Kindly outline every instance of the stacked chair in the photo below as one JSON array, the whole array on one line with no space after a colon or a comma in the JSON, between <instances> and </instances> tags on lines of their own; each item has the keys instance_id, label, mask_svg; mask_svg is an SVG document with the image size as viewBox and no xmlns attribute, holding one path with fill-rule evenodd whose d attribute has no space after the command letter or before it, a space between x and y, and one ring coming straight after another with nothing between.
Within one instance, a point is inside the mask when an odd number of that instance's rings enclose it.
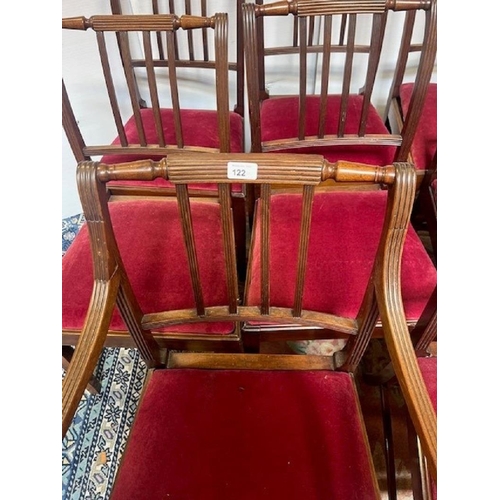
<instances>
[{"instance_id":1,"label":"stacked chair","mask_svg":"<svg viewBox=\"0 0 500 500\"><path fill-rule=\"evenodd\" d=\"M159 351L151 331L162 326L254 321L289 322L342 330L354 338L353 347L345 350L342 357L229 353L170 352L164 368L152 367L113 489L112 498L165 498L182 494L189 498L311 498L380 498L353 376L373 329L373 321L380 313L385 334L396 346L408 335L400 289L401 257L415 193L416 174L411 164L403 163L382 167L340 162L332 164L317 155L249 154L199 154L173 153L159 163L146 160L112 166L97 162L81 162L78 167L78 183L88 222L95 270L94 293L83 332L63 383L63 435L66 431L106 339L115 308L125 319L137 343L153 353ZM387 203L381 217L381 225L361 313L357 320L306 308L304 286L306 279L308 246L318 220L310 217L312 206L323 201L314 194L315 186L330 178L337 182L359 183L362 190L368 181L387 186ZM177 251L185 250L195 304L189 307L164 309L145 313L138 307L123 249L113 227L120 219L113 212L118 203L108 201L105 184L114 180L154 179L157 175L168 179L177 186L177 204L180 216L178 234L182 234ZM249 182L260 184L262 208L257 209L252 251L261 256L257 272L261 279L259 304L240 305L237 287L236 257L232 229L228 168L244 168L251 162L258 178ZM269 257L273 252L272 227L288 224L300 243L294 266L297 270L293 310L274 302L270 277L275 272ZM195 223L200 204L187 196L187 185L200 182L216 182L221 196L220 204L212 204L220 227L210 253L195 251L207 240ZM276 181L301 187L303 202L299 220L290 220L287 213L274 204L268 187ZM202 269L206 260L225 263L225 294L220 302L210 301L211 282L202 287ZM141 212L138 228L162 225L165 218L150 212ZM318 263L324 268L337 265L332 255ZM395 348L394 365L406 363ZM135 251L148 261L148 253L137 244ZM129 203L123 206L135 216L136 208ZM417 378L410 383L423 388L423 381ZM163 240L168 240L164 229L158 228ZM144 273L149 274L149 266L143 266ZM156 252L149 258L156 263ZM129 223L129 233L136 229Z\"/></svg>"},{"instance_id":2,"label":"stacked chair","mask_svg":"<svg viewBox=\"0 0 500 500\"><path fill-rule=\"evenodd\" d=\"M193 499L377 499L380 493L360 404L356 377L371 339L383 338L388 349L390 381L400 386L425 469L436 483L436 416L419 358L427 350L433 327L421 327L437 288L436 268L412 224L415 198L431 168L416 166L415 141L420 131L436 55L436 1L280 1L266 4L237 1L232 27L226 13L210 13L204 0L197 6L186 0L181 13L174 2L144 4L144 14L129 14L121 0L110 0L111 14L62 19L63 32L94 37L102 72L100 79L114 133L108 137L94 137L90 110L76 109L73 96L82 91L87 79L62 78L63 126L77 163L76 182L86 222L63 258L63 438L86 389L100 390L93 371L105 347L136 347L148 367L148 376L113 487L112 499L188 498ZM263 353L262 343L283 341L343 339L346 345L331 356ZM197 109L182 93L199 85L214 98ZM403 75L410 53L417 53L415 80L403 90ZM395 67L385 68L383 55L388 46L399 53ZM410 36L419 16L424 28L416 51ZM404 18L402 35L396 44L388 26ZM229 56L231 35L235 41L235 59ZM245 124L251 142L245 147Z\"/></svg>"},{"instance_id":3,"label":"stacked chair","mask_svg":"<svg viewBox=\"0 0 500 500\"><path fill-rule=\"evenodd\" d=\"M63 81L63 125L76 159L85 161L100 155L108 162L134 160L144 158L159 159L173 151L241 151L243 146L243 127L241 115L229 111L227 43L227 15L218 13L211 17L167 15L109 15L63 19L63 29L82 30L92 29L95 33L103 70L102 83L109 98L109 118L116 124L117 139L109 143L88 143L83 134L84 123L75 116L66 87ZM210 31L216 68L205 68L211 72L215 90L214 109L194 109L181 107L182 83L175 78L185 69L199 71L199 67L190 68L189 62L181 61L173 55L167 60L154 58L152 44L157 34L166 45L166 54L175 49L175 31L184 29L195 32ZM83 328L88 304L92 293L92 264L87 231L85 227L63 259L63 358L69 360ZM191 331L188 327L168 329L156 333L162 348L207 348L207 343L217 350L237 350L241 348L240 334L228 325L209 325L209 327ZM143 196L142 210L149 211L152 205L161 210L177 210L167 201L175 195L175 187L167 180L163 178L152 181L142 180L110 182L107 191L108 195L119 204L112 209L120 212L122 206L133 196ZM240 274L244 273L246 235L245 190L241 184L233 184L231 201L234 217ZM176 274L176 255L161 251L158 256L164 267L172 270L171 277L162 285L173 293L172 285L178 288L175 307L184 307L183 301L189 298L184 291L185 276ZM122 347L136 346L124 319L116 317L111 323L106 345ZM189 194L205 201L208 213L218 193L215 185L200 184L189 186ZM151 107L141 108L139 100L138 77L134 71L136 64L145 69L145 84L151 99ZM147 293L150 281L136 282L132 272L131 277L133 286L142 288L143 299L140 305L147 312L158 298ZM139 37L146 56L144 61L136 62L129 50L131 33ZM110 64L111 48L121 41L122 65ZM158 243L145 226L141 241L154 247ZM124 234L124 238L130 238L129 226L132 222L125 218L117 232ZM139 270L138 254L131 253L130 267ZM145 349L142 353L148 362L153 362L153 354ZM210 241L209 216L203 226ZM170 218L166 218L164 230L170 231ZM159 97L165 98L172 107L165 107ZM117 90L124 84L127 92L119 94ZM132 109L132 116L125 115L124 109ZM136 240L129 240L129 246L134 247ZM210 273L222 271L214 266ZM135 211L140 222L140 208ZM135 213L127 206L127 214Z\"/></svg>"},{"instance_id":4,"label":"stacked chair","mask_svg":"<svg viewBox=\"0 0 500 500\"><path fill-rule=\"evenodd\" d=\"M260 5L248 3L243 5L243 20L251 143L251 152L270 152L310 154L323 154L329 161L348 160L378 165L409 159L412 142L416 134L436 55L436 3L432 1L415 4L384 2L312 2L308 0L298 0L294 2L283 1ZM400 56L392 70L392 85L387 82L388 92L380 96L380 88L387 73L379 67L383 51L389 43L393 50L397 49L393 35L387 28L389 20L399 19L405 26L399 39L400 51L406 50L409 27L415 23L416 13L424 17L424 28L416 68L417 74L399 130L390 132L384 117L377 109L377 99L385 105L393 100L394 88L401 78L407 62ZM345 189L342 201L325 196L326 203L339 203L334 209L345 216L338 222L330 222L327 217L314 247L326 253L340 251L335 246L339 231L354 244L357 239L371 239L370 231L378 232L377 214L384 202L384 193L369 186L363 195L349 192L347 187L327 181L321 185L326 189ZM343 273L331 275L317 267L307 292L316 309L327 295L329 304L322 304L330 311L355 318L363 297L364 283L369 273L370 259L359 254L353 257L347 249L341 259L349 271L350 297L344 294L344 283L336 281ZM405 308L409 327L416 324L436 284L436 269L414 229L410 228L405 248L402 273ZM246 323L244 330L247 348L259 349L260 340L341 339L343 334L319 329L299 330L296 325L273 325ZM289 271L287 263L293 248L287 245L283 253L275 258L285 267L276 279L275 290L280 290L282 303L291 306ZM349 225L349 216L364 216L363 232L346 232L339 224ZM277 75L291 84L281 86L274 91ZM253 300L256 285L249 283L248 300ZM277 233L276 239L284 241L285 235ZM270 36L279 32L277 42ZM294 74L290 68L298 68Z\"/></svg>"},{"instance_id":5,"label":"stacked chair","mask_svg":"<svg viewBox=\"0 0 500 500\"><path fill-rule=\"evenodd\" d=\"M242 116L244 115L244 69L243 46L241 23L241 6L244 0L236 0L235 2L227 1L227 10L229 25L237 27L228 33L228 41L230 45L229 62L229 69L235 82L230 88L235 90L233 110ZM197 15L205 17L213 15L213 5L205 0L184 0L180 3L173 0L166 2L160 2L156 0L142 1L140 6L142 14L166 14L187 15ZM188 56L191 66L197 62L201 68L213 65L209 54L207 38L204 34L201 43L203 50L203 58L198 61L196 56L198 44L191 32L186 32L184 39L179 39L179 33L177 33L177 44L188 46ZM129 2L121 0L110 0L110 6L112 14L124 14ZM161 49L161 42L158 41L160 58L166 58ZM179 52L177 48L176 57L179 58Z\"/></svg>"}]
</instances>

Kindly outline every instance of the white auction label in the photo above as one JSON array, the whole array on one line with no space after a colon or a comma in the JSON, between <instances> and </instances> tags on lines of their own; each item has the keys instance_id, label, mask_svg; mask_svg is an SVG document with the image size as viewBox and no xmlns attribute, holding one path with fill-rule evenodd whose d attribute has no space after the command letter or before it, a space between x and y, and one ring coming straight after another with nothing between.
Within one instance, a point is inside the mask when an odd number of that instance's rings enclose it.
<instances>
[{"instance_id":1,"label":"white auction label","mask_svg":"<svg viewBox=\"0 0 500 500\"><path fill-rule=\"evenodd\" d=\"M246 179L251 180L257 180L258 166L256 163L242 162L228 162L227 167L227 179L237 179L242 180Z\"/></svg>"}]
</instances>

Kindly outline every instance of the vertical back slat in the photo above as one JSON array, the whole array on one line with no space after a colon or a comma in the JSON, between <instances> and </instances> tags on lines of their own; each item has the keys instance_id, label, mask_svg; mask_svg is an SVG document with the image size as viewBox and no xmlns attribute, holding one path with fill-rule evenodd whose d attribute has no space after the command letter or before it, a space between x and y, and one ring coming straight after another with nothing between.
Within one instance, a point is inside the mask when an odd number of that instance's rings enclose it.
<instances>
[{"instance_id":1,"label":"vertical back slat","mask_svg":"<svg viewBox=\"0 0 500 500\"><path fill-rule=\"evenodd\" d=\"M293 23L293 38L292 43L293 47L298 47L298 26L299 18L296 16L294 16Z\"/></svg>"},{"instance_id":2,"label":"vertical back slat","mask_svg":"<svg viewBox=\"0 0 500 500\"><path fill-rule=\"evenodd\" d=\"M180 105L178 88L176 67L175 54L175 32L166 32L167 42L168 66L170 87L174 125L177 147L182 148L184 147L184 143L180 109Z\"/></svg>"},{"instance_id":3,"label":"vertical back slat","mask_svg":"<svg viewBox=\"0 0 500 500\"><path fill-rule=\"evenodd\" d=\"M128 146L128 141L124 129L115 89L114 83L111 72L104 34L101 32L96 32L97 41L105 82L115 124L120 141L120 146Z\"/></svg>"},{"instance_id":4,"label":"vertical back slat","mask_svg":"<svg viewBox=\"0 0 500 500\"><path fill-rule=\"evenodd\" d=\"M357 15L355 14L349 14L348 35L346 53L346 58L344 70L341 105L338 128L338 137L343 137L345 132L345 127L347 119L348 99L349 97L353 62Z\"/></svg>"},{"instance_id":5,"label":"vertical back slat","mask_svg":"<svg viewBox=\"0 0 500 500\"><path fill-rule=\"evenodd\" d=\"M161 33L160 32L156 32L156 38L159 57L160 60L164 60L165 58L161 37ZM153 14L159 14L159 11L158 0L152 0L152 8Z\"/></svg>"},{"instance_id":6,"label":"vertical back slat","mask_svg":"<svg viewBox=\"0 0 500 500\"><path fill-rule=\"evenodd\" d=\"M366 132L366 124L372 96L374 85L379 63L386 24L387 17L386 13L381 14L373 14L372 29L367 73L363 93L363 101L358 130L358 136L364 136Z\"/></svg>"},{"instance_id":7,"label":"vertical back slat","mask_svg":"<svg viewBox=\"0 0 500 500\"><path fill-rule=\"evenodd\" d=\"M208 34L207 29L202 29L202 34L203 56L204 61L209 61L208 37ZM207 16L207 5L206 0L201 0L201 15L205 17Z\"/></svg>"},{"instance_id":8,"label":"vertical back slat","mask_svg":"<svg viewBox=\"0 0 500 500\"><path fill-rule=\"evenodd\" d=\"M346 37L347 16L347 14L342 14L341 19L341 24L340 28L338 45L343 47L346 43L345 37Z\"/></svg>"},{"instance_id":9,"label":"vertical back slat","mask_svg":"<svg viewBox=\"0 0 500 500\"><path fill-rule=\"evenodd\" d=\"M159 146L164 147L165 143L163 127L160 110L160 105L157 86L152 50L151 39L151 32L145 31L143 33L143 42L147 75L149 88L154 116L155 126ZM159 35L158 31L155 35Z\"/></svg>"},{"instance_id":10,"label":"vertical back slat","mask_svg":"<svg viewBox=\"0 0 500 500\"><path fill-rule=\"evenodd\" d=\"M261 314L265 315L269 314L270 308L270 256L269 252L270 242L270 184L263 184L261 187L261 215L262 219L261 228Z\"/></svg>"},{"instance_id":11,"label":"vertical back slat","mask_svg":"<svg viewBox=\"0 0 500 500\"><path fill-rule=\"evenodd\" d=\"M221 207L222 223L223 241L225 260L226 280L229 299L229 311L232 315L237 312L238 300L238 286L237 269L235 249L235 238L233 221L232 217L230 184L219 184L218 188Z\"/></svg>"},{"instance_id":12,"label":"vertical back slat","mask_svg":"<svg viewBox=\"0 0 500 500\"><path fill-rule=\"evenodd\" d=\"M230 123L228 95L229 91L229 86L228 75L229 71L228 50L228 33L227 14L219 13L215 15L216 18L214 31L215 49L216 95L218 115L219 147L220 152L230 152Z\"/></svg>"},{"instance_id":13,"label":"vertical back slat","mask_svg":"<svg viewBox=\"0 0 500 500\"><path fill-rule=\"evenodd\" d=\"M306 268L307 268L307 260L312 213L312 206L314 191L314 186L307 185L303 187L303 196L301 216L301 225L300 232L298 262L296 280L293 313L293 317L300 317L302 312L302 305L304 292Z\"/></svg>"},{"instance_id":14,"label":"vertical back slat","mask_svg":"<svg viewBox=\"0 0 500 500\"><path fill-rule=\"evenodd\" d=\"M187 33L188 42L188 46L189 60L193 61L194 60L195 60L194 50L193 33L191 30L188 30ZM185 0L185 13L188 15L192 15L191 2L191 0Z\"/></svg>"},{"instance_id":15,"label":"vertical back slat","mask_svg":"<svg viewBox=\"0 0 500 500\"><path fill-rule=\"evenodd\" d=\"M179 60L179 55L178 46L177 37L174 37L174 42L175 51L174 49L175 59ZM169 0L169 13L171 14L175 14L175 7L174 0Z\"/></svg>"},{"instance_id":16,"label":"vertical back slat","mask_svg":"<svg viewBox=\"0 0 500 500\"><path fill-rule=\"evenodd\" d=\"M196 251L191 213L189 201L187 185L183 184L176 184L176 191L181 218L182 229L188 258L188 262L196 309L199 316L205 316L205 311L201 283L198 261Z\"/></svg>"},{"instance_id":17,"label":"vertical back slat","mask_svg":"<svg viewBox=\"0 0 500 500\"><path fill-rule=\"evenodd\" d=\"M299 130L298 139L302 141L305 137L306 111L306 96L307 74L307 20L304 16L299 19L299 30L300 34L299 39L299 67L300 65L299 74L300 81L299 84Z\"/></svg>"},{"instance_id":18,"label":"vertical back slat","mask_svg":"<svg viewBox=\"0 0 500 500\"><path fill-rule=\"evenodd\" d=\"M327 111L329 79L330 71L331 49L332 15L324 16L324 33L323 40L322 63L322 68L320 98L320 112L318 128L318 138L324 138L325 132L325 127Z\"/></svg>"},{"instance_id":19,"label":"vertical back slat","mask_svg":"<svg viewBox=\"0 0 500 500\"><path fill-rule=\"evenodd\" d=\"M311 16L309 19L309 26L308 41L308 45L311 46L313 45L314 41L314 33L315 21L315 17Z\"/></svg>"},{"instance_id":20,"label":"vertical back slat","mask_svg":"<svg viewBox=\"0 0 500 500\"><path fill-rule=\"evenodd\" d=\"M410 50L411 42L416 16L416 11L408 11L405 16L405 20L402 34L400 47L393 82L386 107L384 117L387 117L392 101L393 96L399 95L401 84L404 76Z\"/></svg>"},{"instance_id":21,"label":"vertical back slat","mask_svg":"<svg viewBox=\"0 0 500 500\"><path fill-rule=\"evenodd\" d=\"M136 81L131 58L130 48L128 42L128 32L119 32L120 41L120 45L122 48L122 55L124 62L124 70L134 117L136 127L138 132L139 142L141 146L146 146L147 144L140 108L139 93L136 85Z\"/></svg>"}]
</instances>

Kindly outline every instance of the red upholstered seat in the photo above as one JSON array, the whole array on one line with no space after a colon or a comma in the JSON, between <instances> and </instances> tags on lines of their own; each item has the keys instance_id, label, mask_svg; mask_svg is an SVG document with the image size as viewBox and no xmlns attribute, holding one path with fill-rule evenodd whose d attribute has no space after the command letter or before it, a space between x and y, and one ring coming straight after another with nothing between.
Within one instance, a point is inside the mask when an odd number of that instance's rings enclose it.
<instances>
[{"instance_id":1,"label":"red upholstered seat","mask_svg":"<svg viewBox=\"0 0 500 500\"><path fill-rule=\"evenodd\" d=\"M363 429L358 418L359 408L352 377L348 373L328 371L294 371L167 369L153 372L134 423L111 497L115 500L150 500L174 498L190 500L327 500L368 500L377 498Z\"/></svg>"},{"instance_id":2,"label":"red upholstered seat","mask_svg":"<svg viewBox=\"0 0 500 500\"><path fill-rule=\"evenodd\" d=\"M433 157L437 149L437 84L429 83L426 98L424 104L420 121L412 144L411 151L416 168L421 170L429 168ZM400 91L400 95L403 117L407 113L414 84L412 83L401 84Z\"/></svg>"},{"instance_id":3,"label":"red upholstered seat","mask_svg":"<svg viewBox=\"0 0 500 500\"><path fill-rule=\"evenodd\" d=\"M183 128L185 146L219 149L220 145L218 129L218 113L214 110L194 110L189 109L180 111ZM243 118L235 112L230 112L230 152L243 152ZM156 130L153 109L147 108L140 111L146 138L147 144L160 144ZM172 109L160 109L161 119L163 124L165 145L176 145L174 122L174 115ZM104 155L101 161L108 164L145 159L151 159L158 161L164 156L126 155L112 154L114 155ZM138 186L173 187L172 183L162 178L151 181L113 181L108 184L110 187L118 185ZM129 144L140 144L139 134L133 115L124 126L125 134ZM202 190L216 190L215 184L197 184L190 187ZM121 140L117 136L112 144L119 145ZM233 187L234 191L241 192L241 185Z\"/></svg>"},{"instance_id":4,"label":"red upholstered seat","mask_svg":"<svg viewBox=\"0 0 500 500\"><path fill-rule=\"evenodd\" d=\"M358 313L372 268L376 250L381 231L387 196L385 191L346 192L318 192L314 198L303 308L312 310L331 313L340 316L355 318ZM299 240L301 197L295 194L276 194L271 197L271 226L270 265L271 301L278 306L289 307L293 306ZM436 285L436 270L414 229L410 226L404 246L402 264L402 294L407 319L418 320ZM258 304L260 299L260 219L257 217L252 252L251 280L248 297L249 305Z\"/></svg>"},{"instance_id":5,"label":"red upholstered seat","mask_svg":"<svg viewBox=\"0 0 500 500\"><path fill-rule=\"evenodd\" d=\"M279 139L298 137L299 125L299 96L288 96L286 97L275 97L263 101L261 109L262 137L263 142ZM345 160L378 165L386 165L393 162L396 148L391 146L349 146L336 146L308 147L286 150L280 150L280 152L307 153L321 154L330 161ZM358 130L363 99L361 95L349 96L345 134L357 134ZM307 96L306 103L307 108L306 127L305 136L313 136L317 134L320 108L320 96ZM337 134L341 96L332 94L328 99L327 121L325 134ZM366 134L390 134L376 109L370 104L367 121Z\"/></svg>"},{"instance_id":6,"label":"red upholstered seat","mask_svg":"<svg viewBox=\"0 0 500 500\"><path fill-rule=\"evenodd\" d=\"M422 374L423 379L425 383L431 400L437 413L437 357L433 356L427 357L421 357L417 358L418 364Z\"/></svg>"},{"instance_id":7,"label":"red upholstered seat","mask_svg":"<svg viewBox=\"0 0 500 500\"><path fill-rule=\"evenodd\" d=\"M177 202L173 200L150 200L115 202L109 204L114 229L126 270L140 305L145 313L194 307L195 302L192 291ZM220 206L215 203L192 202L192 214L198 255L210 255L210 259L200 259L200 273L206 305L219 305L227 303L227 296L220 224ZM80 231L62 260L62 323L63 329L80 331L83 326L93 288L92 258L86 224ZM169 332L185 332L215 334L227 334L233 332L234 324L217 322L168 327ZM117 331L128 331L116 308L109 329Z\"/></svg>"}]
</instances>

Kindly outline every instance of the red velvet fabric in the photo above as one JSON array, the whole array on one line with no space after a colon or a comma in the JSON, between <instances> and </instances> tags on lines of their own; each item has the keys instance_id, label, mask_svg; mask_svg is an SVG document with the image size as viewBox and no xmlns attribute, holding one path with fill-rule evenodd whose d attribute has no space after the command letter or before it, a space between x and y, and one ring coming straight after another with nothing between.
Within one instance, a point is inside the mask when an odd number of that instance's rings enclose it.
<instances>
[{"instance_id":1,"label":"red velvet fabric","mask_svg":"<svg viewBox=\"0 0 500 500\"><path fill-rule=\"evenodd\" d=\"M428 357L421 357L417 358L419 366L431 400L435 410L437 411L437 357L433 356Z\"/></svg>"},{"instance_id":2,"label":"red velvet fabric","mask_svg":"<svg viewBox=\"0 0 500 500\"><path fill-rule=\"evenodd\" d=\"M437 84L431 82L428 87L421 118L418 127L412 146L411 150L416 169L427 169L430 165L437 148ZM413 89L413 83L401 84L400 91L400 96L403 113L404 116L407 113Z\"/></svg>"},{"instance_id":3,"label":"red velvet fabric","mask_svg":"<svg viewBox=\"0 0 500 500\"><path fill-rule=\"evenodd\" d=\"M299 119L299 100L297 96L271 98L263 101L261 109L262 142L273 140L298 137ZM327 146L323 147L312 147L284 150L278 152L322 154L328 161L346 160L378 165L385 165L393 162L396 148L391 146ZM349 97L345 134L357 134L358 130L363 97L355 94ZM320 101L320 96L307 96L306 136L315 136L318 132ZM326 134L337 134L341 97L333 95L328 97L327 113ZM367 123L366 134L390 134L376 109L370 105Z\"/></svg>"},{"instance_id":4,"label":"red velvet fabric","mask_svg":"<svg viewBox=\"0 0 500 500\"><path fill-rule=\"evenodd\" d=\"M345 500L366 500L378 498L370 473L369 452L365 446L355 398L355 387L349 374L337 372L317 371L310 372L274 371L175 370L154 371L134 423L111 496L113 500L151 500L173 498L192 500L310 500L314 499Z\"/></svg>"},{"instance_id":5,"label":"red velvet fabric","mask_svg":"<svg viewBox=\"0 0 500 500\"><path fill-rule=\"evenodd\" d=\"M181 116L185 145L212 148L220 148L217 117L217 110L181 110ZM230 152L243 152L243 141L244 135L242 117L236 113L230 112ZM151 108L141 109L141 115L148 144L158 144L158 137L156 130L153 111ZM164 131L165 144L170 145L176 145L173 111L169 109L161 109L161 115ZM172 183L163 179L157 179L151 182L137 181L113 181L108 184L110 187L114 185L172 187ZM149 158L143 155L126 155L113 154L103 156L101 162L110 164ZM140 144L139 136L133 115L125 125L125 134L130 144ZM212 184L197 184L190 187L202 190L217 190L216 186ZM151 156L151 159L158 161L164 156ZM120 141L118 136L112 144L119 145ZM241 192L241 184L233 190Z\"/></svg>"},{"instance_id":6,"label":"red velvet fabric","mask_svg":"<svg viewBox=\"0 0 500 500\"><path fill-rule=\"evenodd\" d=\"M360 307L372 268L381 232L387 197L387 191L344 192L316 192L313 204L311 229L303 305L304 309L315 310L355 319ZM302 196L298 194L276 194L271 197L270 250L270 261L271 305L289 307L293 306L299 243L300 219ZM414 229L410 226L404 247L402 269L402 289L406 318L418 320L436 284L436 270ZM254 225L254 246L251 250L253 259L251 271L252 280L249 288L248 303L253 306L260 303L260 220L258 216Z\"/></svg>"},{"instance_id":7,"label":"red velvet fabric","mask_svg":"<svg viewBox=\"0 0 500 500\"><path fill-rule=\"evenodd\" d=\"M126 270L141 308L146 313L195 307L177 203L173 200L143 201L114 202L109 204L114 229ZM206 306L227 304L227 297L219 204L214 203L192 202L192 213L203 292ZM87 227L84 225L62 259L62 328L80 330L83 326L93 287L93 266ZM172 326L165 330L176 332L190 332L212 334L227 334L233 331L233 323L202 323L197 324ZM119 331L127 330L116 308L109 328Z\"/></svg>"}]
</instances>

